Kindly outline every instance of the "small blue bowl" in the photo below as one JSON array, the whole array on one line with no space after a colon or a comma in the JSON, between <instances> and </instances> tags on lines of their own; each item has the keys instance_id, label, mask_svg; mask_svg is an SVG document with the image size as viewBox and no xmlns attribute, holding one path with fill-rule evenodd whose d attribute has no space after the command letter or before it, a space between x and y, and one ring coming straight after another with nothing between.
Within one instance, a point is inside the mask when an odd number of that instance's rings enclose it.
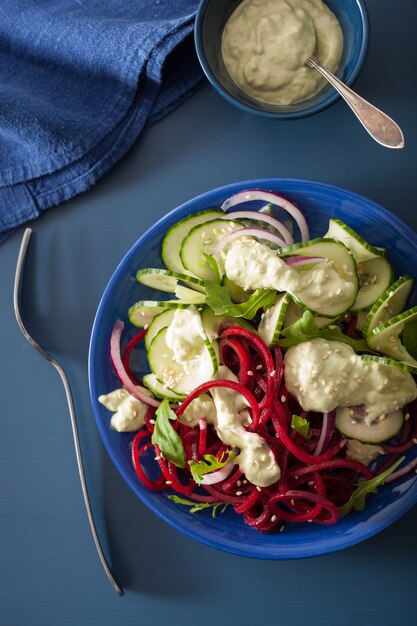
<instances>
[{"instance_id":1,"label":"small blue bowl","mask_svg":"<svg viewBox=\"0 0 417 626\"><path fill-rule=\"evenodd\" d=\"M382 530L397 519L417 503L417 475L413 473L396 484L385 485L369 496L365 510L353 512L332 526L309 524L288 524L284 533L261 534L245 524L242 518L229 509L213 518L209 510L193 514L184 506L178 505L168 499L167 494L147 490L137 478L131 459L131 445L134 433L118 433L110 428L110 414L97 400L98 396L120 387L109 359L109 338L116 319L121 318L126 324L126 336L129 337L127 312L130 305L140 299L155 299L155 292L137 283L135 276L138 269L146 267L163 267L160 254L162 239L169 227L189 214L220 205L231 195L249 188L266 189L280 193L292 199L303 211L309 224L312 238L326 233L329 218L338 217L347 223L372 244L385 247L397 276L413 272L417 279L417 234L393 215L368 199L344 189L312 181L292 179L261 179L241 182L212 190L189 201L168 214L141 236L121 261L110 280L99 305L92 332L89 360L89 378L91 399L98 428L108 452L121 475L133 491L148 508L176 529L206 545L242 556L279 560L312 557L340 550L364 540ZM146 355L139 355L139 360L146 373ZM417 453L411 449L407 454L409 461ZM417 304L415 291L409 306ZM148 469L155 463L151 458Z\"/></svg>"},{"instance_id":2,"label":"small blue bowl","mask_svg":"<svg viewBox=\"0 0 417 626\"><path fill-rule=\"evenodd\" d=\"M195 46L201 66L212 86L229 102L244 111L279 120L295 119L309 116L325 109L341 97L330 85L312 97L294 104L282 106L264 103L251 97L238 87L231 78L223 62L221 51L221 39L224 26L229 17L241 0L204 0L199 5L195 25ZM363 0L324 0L340 23L344 40L342 58L336 74L344 83L351 85L360 73L366 57L369 41L369 17Z\"/></svg>"}]
</instances>

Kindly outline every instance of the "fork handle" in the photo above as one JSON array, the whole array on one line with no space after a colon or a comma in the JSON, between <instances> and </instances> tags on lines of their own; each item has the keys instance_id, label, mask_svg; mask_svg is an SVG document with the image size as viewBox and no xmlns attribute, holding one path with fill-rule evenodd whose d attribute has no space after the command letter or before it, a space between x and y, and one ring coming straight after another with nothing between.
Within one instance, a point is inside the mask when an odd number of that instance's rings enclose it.
<instances>
[{"instance_id":1,"label":"fork handle","mask_svg":"<svg viewBox=\"0 0 417 626\"><path fill-rule=\"evenodd\" d=\"M305 62L309 67L315 69L336 89L352 110L356 116L373 139L382 145L389 148L398 149L404 147L404 137L400 128L391 118L357 94L329 71L314 57L311 57Z\"/></svg>"}]
</instances>

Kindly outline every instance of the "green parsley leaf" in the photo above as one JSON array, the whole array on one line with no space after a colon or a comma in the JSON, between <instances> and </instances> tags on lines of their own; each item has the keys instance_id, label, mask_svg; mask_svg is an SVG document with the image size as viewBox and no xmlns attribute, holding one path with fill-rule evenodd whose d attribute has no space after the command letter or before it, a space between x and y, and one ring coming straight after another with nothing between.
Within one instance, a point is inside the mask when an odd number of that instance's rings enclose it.
<instances>
[{"instance_id":1,"label":"green parsley leaf","mask_svg":"<svg viewBox=\"0 0 417 626\"><path fill-rule=\"evenodd\" d=\"M177 466L182 468L186 466L186 457L184 447L180 437L171 424L169 420L177 420L176 416L170 407L168 399L164 399L161 403L156 411L156 420L151 440L153 445L158 445L164 458L172 462Z\"/></svg>"},{"instance_id":2,"label":"green parsley leaf","mask_svg":"<svg viewBox=\"0 0 417 626\"><path fill-rule=\"evenodd\" d=\"M196 502L185 499L175 495L168 496L168 498L177 504L181 504L192 507L190 509L190 513L195 513L205 509L213 508L212 513L212 517L215 518L216 517L217 509L222 506L220 513L223 513L229 504L230 503L218 502L211 503L205 502Z\"/></svg>"},{"instance_id":3,"label":"green parsley leaf","mask_svg":"<svg viewBox=\"0 0 417 626\"><path fill-rule=\"evenodd\" d=\"M222 468L233 461L235 454L230 451L227 457L224 461L224 455L219 460L216 456L209 454L205 454L203 460L197 462L192 460L188 461L194 481L199 485L202 483L202 478L205 474L210 473L217 470Z\"/></svg>"},{"instance_id":4,"label":"green parsley leaf","mask_svg":"<svg viewBox=\"0 0 417 626\"><path fill-rule=\"evenodd\" d=\"M339 507L340 515L342 517L346 516L353 508L358 511L362 511L365 507L366 496L370 493L375 493L378 487L383 484L388 476L393 473L398 466L405 458L404 456L399 459L390 467L385 471L376 477L372 479L358 483L356 488L347 502L343 506Z\"/></svg>"},{"instance_id":5,"label":"green parsley leaf","mask_svg":"<svg viewBox=\"0 0 417 626\"><path fill-rule=\"evenodd\" d=\"M409 354L415 359L417 359L417 320L409 322L405 325L402 335L402 343Z\"/></svg>"},{"instance_id":6,"label":"green parsley leaf","mask_svg":"<svg viewBox=\"0 0 417 626\"><path fill-rule=\"evenodd\" d=\"M305 440L309 440L311 438L311 434L309 430L310 425L308 420L302 417L297 415L293 415L292 418L291 428L298 432L298 433L302 435Z\"/></svg>"},{"instance_id":7,"label":"green parsley leaf","mask_svg":"<svg viewBox=\"0 0 417 626\"><path fill-rule=\"evenodd\" d=\"M269 308L272 304L275 298L276 294L275 290L258 289L249 296L248 300L239 304L235 304L231 299L228 289L212 281L205 281L205 289L207 294L206 303L214 312L217 315L230 315L236 317L243 317L247 319L252 319L260 308Z\"/></svg>"},{"instance_id":8,"label":"green parsley leaf","mask_svg":"<svg viewBox=\"0 0 417 626\"><path fill-rule=\"evenodd\" d=\"M318 337L331 341L337 341L345 343L349 345L356 351L369 352L369 348L367 342L363 339L356 339L346 336L339 327L335 325L330 325L320 330L315 322L313 314L307 310L300 319L281 331L284 339L279 339L277 343L282 347L287 348L312 339Z\"/></svg>"}]
</instances>

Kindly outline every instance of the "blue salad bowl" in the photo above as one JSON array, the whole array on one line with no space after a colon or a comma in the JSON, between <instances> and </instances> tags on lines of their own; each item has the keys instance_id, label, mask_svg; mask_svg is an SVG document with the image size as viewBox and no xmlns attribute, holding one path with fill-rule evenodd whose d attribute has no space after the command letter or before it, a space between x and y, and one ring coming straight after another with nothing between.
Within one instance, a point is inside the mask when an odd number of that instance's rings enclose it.
<instances>
[{"instance_id":1,"label":"blue salad bowl","mask_svg":"<svg viewBox=\"0 0 417 626\"><path fill-rule=\"evenodd\" d=\"M155 299L155 292L135 281L136 270L146 267L164 267L160 256L162 239L169 227L189 214L213 207L219 207L226 198L240 191L253 188L270 190L287 196L301 208L310 226L311 237L322 236L327 230L329 218L337 217L343 220L373 245L385 247L397 277L417 270L417 234L385 209L366 198L346 190L318 182L293 179L261 179L241 182L212 190L189 201L168 214L141 236L120 262L106 288L99 305L92 331L89 358L89 379L91 399L98 428L108 453L124 480L147 507L176 529L194 539L212 547L238 555L267 559L293 559L317 556L346 548L378 533L399 518L417 502L417 475L413 473L396 483L381 486L376 493L368 496L365 510L352 512L333 525L304 524L287 524L283 533L263 534L244 524L243 519L229 508L213 517L208 509L190 514L189 507L173 503L168 497L169 492L160 493L147 490L138 479L131 462L131 444L135 433L118 433L110 428L111 413L96 399L120 386L109 359L109 342L112 329L117 319L123 320L129 329L127 313L130 306L140 299ZM145 354L139 355L142 372L148 371ZM417 453L412 448L407 454L407 460L411 460ZM417 304L415 291L409 306Z\"/></svg>"},{"instance_id":2,"label":"blue salad bowl","mask_svg":"<svg viewBox=\"0 0 417 626\"><path fill-rule=\"evenodd\" d=\"M330 86L326 86L323 90L309 98L294 104L282 106L264 103L249 96L232 80L223 62L221 51L221 41L224 25L241 0L201 0L197 14L195 24L195 46L202 69L215 90L229 102L243 111L279 120L286 120L307 117L325 109L338 100L341 96ZM360 73L366 58L369 42L369 19L364 0L324 0L326 4L339 21L344 40L342 57L336 74L345 84L352 85Z\"/></svg>"}]
</instances>

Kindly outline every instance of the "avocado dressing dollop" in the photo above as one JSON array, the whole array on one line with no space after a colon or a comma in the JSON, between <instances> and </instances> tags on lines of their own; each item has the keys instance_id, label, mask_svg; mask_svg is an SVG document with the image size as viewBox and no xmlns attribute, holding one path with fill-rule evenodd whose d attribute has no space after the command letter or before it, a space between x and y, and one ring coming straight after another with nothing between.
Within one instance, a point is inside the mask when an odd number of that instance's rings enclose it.
<instances>
[{"instance_id":1,"label":"avocado dressing dollop","mask_svg":"<svg viewBox=\"0 0 417 626\"><path fill-rule=\"evenodd\" d=\"M222 57L226 68L234 82L247 94L258 100L275 105L287 105L307 99L322 89L326 83L318 72L305 66L306 59L312 55L316 56L330 71L334 72L339 64L343 47L343 37L339 22L334 15L321 0L244 0L237 7L228 19L223 32L221 46Z\"/></svg>"}]
</instances>

